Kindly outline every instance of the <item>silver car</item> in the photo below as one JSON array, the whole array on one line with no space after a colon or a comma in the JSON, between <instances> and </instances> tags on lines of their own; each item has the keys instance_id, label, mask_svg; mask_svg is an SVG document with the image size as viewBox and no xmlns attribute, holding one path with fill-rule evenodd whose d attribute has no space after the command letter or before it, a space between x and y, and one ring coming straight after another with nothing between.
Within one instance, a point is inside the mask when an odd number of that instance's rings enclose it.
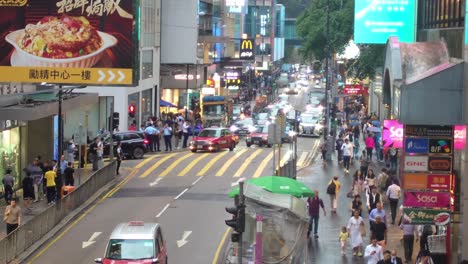
<instances>
[{"instance_id":1,"label":"silver car","mask_svg":"<svg viewBox=\"0 0 468 264\"><path fill-rule=\"evenodd\" d=\"M299 132L299 136L318 136L322 135L324 126L323 119L321 116L322 115L304 113L300 116Z\"/></svg>"}]
</instances>

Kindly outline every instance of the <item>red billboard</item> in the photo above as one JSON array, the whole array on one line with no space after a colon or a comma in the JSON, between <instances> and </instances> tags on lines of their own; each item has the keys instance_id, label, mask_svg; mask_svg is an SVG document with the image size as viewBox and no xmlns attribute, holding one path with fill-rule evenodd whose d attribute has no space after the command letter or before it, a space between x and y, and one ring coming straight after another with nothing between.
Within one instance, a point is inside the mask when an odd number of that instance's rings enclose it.
<instances>
[{"instance_id":1,"label":"red billboard","mask_svg":"<svg viewBox=\"0 0 468 264\"><path fill-rule=\"evenodd\" d=\"M349 95L361 95L365 92L364 91L363 85L359 84L345 84L344 87L344 94Z\"/></svg>"}]
</instances>

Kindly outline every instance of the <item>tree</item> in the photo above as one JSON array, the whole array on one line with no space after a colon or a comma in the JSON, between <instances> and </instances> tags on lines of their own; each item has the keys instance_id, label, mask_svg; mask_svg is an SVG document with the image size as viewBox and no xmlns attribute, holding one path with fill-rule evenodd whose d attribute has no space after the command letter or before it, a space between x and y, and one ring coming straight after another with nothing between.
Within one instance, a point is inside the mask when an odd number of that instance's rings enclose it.
<instances>
[{"instance_id":1,"label":"tree","mask_svg":"<svg viewBox=\"0 0 468 264\"><path fill-rule=\"evenodd\" d=\"M298 19L296 23L298 35L303 39L303 45L301 51L304 57L308 59L313 59L323 60L327 55L327 37L326 33L327 23L327 2L329 2L330 13L329 36L329 50L330 54L341 53L353 35L354 13L354 0L315 0L312 4Z\"/></svg>"},{"instance_id":2,"label":"tree","mask_svg":"<svg viewBox=\"0 0 468 264\"><path fill-rule=\"evenodd\" d=\"M348 74L355 77L359 79L371 78L371 79L375 77L377 68L384 65L385 51L385 44L374 44L370 45L357 45L360 49L360 56L356 59L348 60L347 65L347 70Z\"/></svg>"}]
</instances>

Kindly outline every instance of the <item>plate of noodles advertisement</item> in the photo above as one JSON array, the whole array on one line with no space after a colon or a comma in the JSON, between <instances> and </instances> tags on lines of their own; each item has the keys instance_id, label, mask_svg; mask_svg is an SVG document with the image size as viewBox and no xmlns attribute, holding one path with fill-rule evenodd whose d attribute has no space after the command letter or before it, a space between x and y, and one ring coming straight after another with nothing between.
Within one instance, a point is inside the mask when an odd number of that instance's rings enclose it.
<instances>
[{"instance_id":1,"label":"plate of noodles advertisement","mask_svg":"<svg viewBox=\"0 0 468 264\"><path fill-rule=\"evenodd\" d=\"M1 31L0 42L0 82L12 82L66 84L133 85L133 72L138 45L135 32L137 17L134 15L138 5L132 0L12 0L10 1L0 1L0 27Z\"/></svg>"}]
</instances>

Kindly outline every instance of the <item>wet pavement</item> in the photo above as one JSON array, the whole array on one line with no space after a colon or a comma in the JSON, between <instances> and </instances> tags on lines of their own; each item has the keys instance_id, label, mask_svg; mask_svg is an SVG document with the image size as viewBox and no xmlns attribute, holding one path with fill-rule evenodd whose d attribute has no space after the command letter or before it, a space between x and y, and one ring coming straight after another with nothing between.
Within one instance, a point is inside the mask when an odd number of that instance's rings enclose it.
<instances>
[{"instance_id":1,"label":"wet pavement","mask_svg":"<svg viewBox=\"0 0 468 264\"><path fill-rule=\"evenodd\" d=\"M346 225L351 216L350 205L352 199L345 196L351 189L353 172L359 168L359 162L355 161L351 165L349 174L345 174L342 164L338 164L336 156L332 154L332 160L324 166L318 152L316 155L312 165L303 169L298 172L298 180L303 182L311 188L319 191L319 195L322 199L324 203L327 214L325 217L321 209L320 214L318 239L311 237L308 244L311 263L319 264L326 263L367 263L363 257L358 257L352 256L352 250L348 243L348 247L346 256L341 256L340 245L338 237L341 227ZM403 244L401 240L402 236L402 231L396 226L388 224L388 240L386 248L389 250L396 249L398 256L404 260L404 255ZM327 183L336 175L341 183L341 190L338 196L338 206L336 214L330 214L330 201L329 197L326 193ZM364 238L364 249L369 243L369 223L367 209L364 209L362 214L366 228L367 234ZM385 164L374 161L370 164L377 176ZM415 242L413 256L413 264L419 249L419 243ZM388 203L384 203L384 209L390 217L390 209ZM365 195L363 192L362 197L363 205L365 208Z\"/></svg>"}]
</instances>

